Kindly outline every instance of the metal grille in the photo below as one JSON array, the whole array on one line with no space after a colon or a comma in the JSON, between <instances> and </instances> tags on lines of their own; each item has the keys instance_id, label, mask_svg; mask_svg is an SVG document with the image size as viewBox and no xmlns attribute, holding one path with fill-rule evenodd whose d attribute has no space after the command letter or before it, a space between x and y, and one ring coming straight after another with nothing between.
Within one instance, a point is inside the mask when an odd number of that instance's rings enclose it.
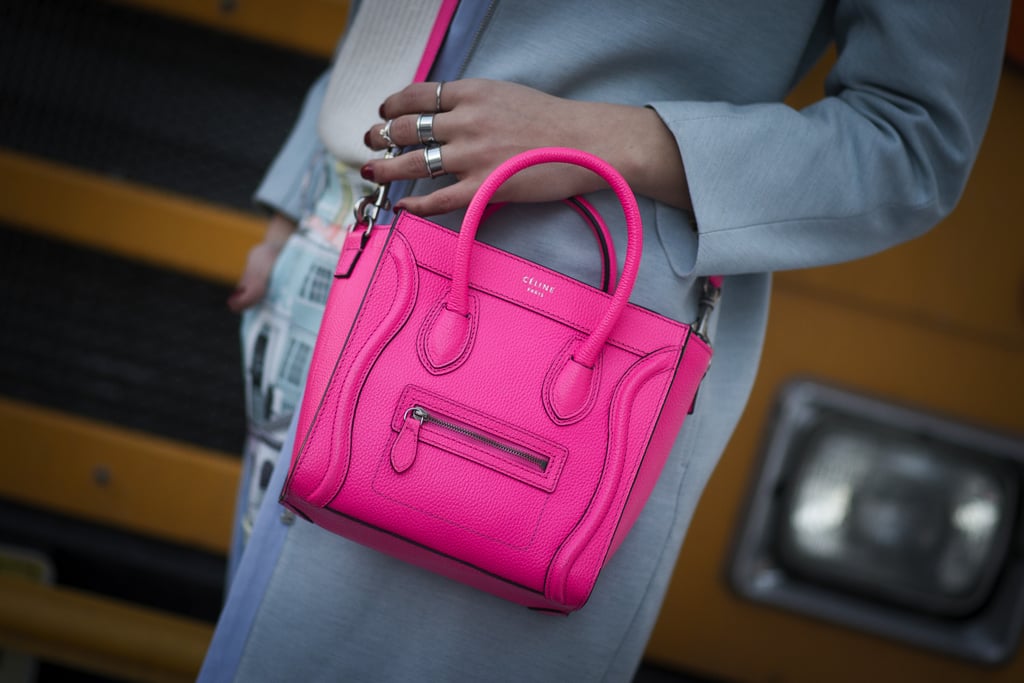
<instances>
[{"instance_id":1,"label":"metal grille","mask_svg":"<svg viewBox=\"0 0 1024 683\"><path fill-rule=\"evenodd\" d=\"M16 504L0 500L0 542L16 547L36 550L52 562L58 584L153 607L157 609L212 622L217 618L223 596L226 562L223 556Z\"/></svg>"},{"instance_id":2,"label":"metal grille","mask_svg":"<svg viewBox=\"0 0 1024 683\"><path fill-rule=\"evenodd\" d=\"M250 196L294 122L307 88L326 67L325 61L210 29L95 0L4 0L0 5L0 146L242 209L251 208Z\"/></svg>"},{"instance_id":3,"label":"metal grille","mask_svg":"<svg viewBox=\"0 0 1024 683\"><path fill-rule=\"evenodd\" d=\"M237 318L226 309L227 287L0 226L0 394L76 414L231 453L240 452L244 436L243 394Z\"/></svg>"}]
</instances>

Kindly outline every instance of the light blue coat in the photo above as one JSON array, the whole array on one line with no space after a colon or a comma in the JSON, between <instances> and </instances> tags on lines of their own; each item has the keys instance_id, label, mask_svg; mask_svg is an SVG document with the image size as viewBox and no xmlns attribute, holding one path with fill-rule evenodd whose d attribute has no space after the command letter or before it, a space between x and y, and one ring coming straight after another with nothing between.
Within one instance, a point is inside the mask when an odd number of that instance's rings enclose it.
<instances>
[{"instance_id":1,"label":"light blue coat","mask_svg":"<svg viewBox=\"0 0 1024 683\"><path fill-rule=\"evenodd\" d=\"M652 106L677 139L693 203L692 215L640 197L646 246L633 302L682 320L694 317L696 275L727 274L714 334L715 362L662 476L635 529L602 575L591 601L569 619L539 615L405 565L304 524L283 525L274 502L281 466L241 563L201 681L628 681L643 652L697 500L742 411L756 372L767 315L771 271L828 264L872 254L925 232L952 209L962 192L987 123L1000 71L1009 2L1005 0L902 2L895 0L640 0L529 0L483 3L464 2L456 16L450 53L436 66L441 78L478 77L516 81L562 97ZM561 271L595 282L600 263L586 239L558 225L559 207L508 207L487 224L481 238ZM323 83L314 86L296 128L258 193L258 200L297 215L302 177L316 150L315 119ZM833 41L839 55L822 100L800 111L781 101ZM608 219L616 215L614 200L599 193L592 198ZM624 231L611 221L620 258L625 252ZM412 192L426 191L437 180L417 183ZM458 215L442 219L457 228Z\"/></svg>"}]
</instances>

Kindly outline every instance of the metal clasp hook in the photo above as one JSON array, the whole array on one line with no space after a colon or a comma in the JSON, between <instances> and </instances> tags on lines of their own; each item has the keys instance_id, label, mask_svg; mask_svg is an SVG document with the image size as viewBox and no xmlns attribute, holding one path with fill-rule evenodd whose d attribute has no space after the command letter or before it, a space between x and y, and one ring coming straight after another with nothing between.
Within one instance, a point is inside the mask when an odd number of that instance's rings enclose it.
<instances>
[{"instance_id":1,"label":"metal clasp hook","mask_svg":"<svg viewBox=\"0 0 1024 683\"><path fill-rule=\"evenodd\" d=\"M693 331L705 341L708 342L708 328L711 315L721 295L721 287L715 283L720 281L720 279L704 278L701 298L698 304L698 314L693 326Z\"/></svg>"},{"instance_id":2,"label":"metal clasp hook","mask_svg":"<svg viewBox=\"0 0 1024 683\"><path fill-rule=\"evenodd\" d=\"M375 225L381 211L390 209L390 203L388 199L388 195L390 184L380 184L370 193L363 197L354 209L354 217L357 225L365 225L366 229L363 239L364 247L370 231ZM383 158L391 159L398 155L400 148L392 146L388 148Z\"/></svg>"}]
</instances>

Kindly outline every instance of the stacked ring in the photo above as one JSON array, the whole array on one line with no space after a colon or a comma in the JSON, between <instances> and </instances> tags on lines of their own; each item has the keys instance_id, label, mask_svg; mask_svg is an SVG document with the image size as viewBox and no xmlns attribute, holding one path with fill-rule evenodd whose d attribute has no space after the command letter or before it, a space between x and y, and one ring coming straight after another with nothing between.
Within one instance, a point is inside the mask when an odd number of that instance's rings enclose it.
<instances>
[{"instance_id":1,"label":"stacked ring","mask_svg":"<svg viewBox=\"0 0 1024 683\"><path fill-rule=\"evenodd\" d=\"M435 108L434 113L439 113L441 110L441 102L442 88L445 82L441 80L436 87L435 96Z\"/></svg>"},{"instance_id":2,"label":"stacked ring","mask_svg":"<svg viewBox=\"0 0 1024 683\"><path fill-rule=\"evenodd\" d=\"M438 142L434 135L433 129L434 119L434 114L421 114L417 117L416 124L416 131L419 142L423 145L430 145Z\"/></svg>"},{"instance_id":3,"label":"stacked ring","mask_svg":"<svg viewBox=\"0 0 1024 683\"><path fill-rule=\"evenodd\" d=\"M391 137L390 130L394 119L388 119L381 130L379 131L379 135L383 138L389 147L395 147L396 145Z\"/></svg>"},{"instance_id":4,"label":"stacked ring","mask_svg":"<svg viewBox=\"0 0 1024 683\"><path fill-rule=\"evenodd\" d=\"M445 174L442 158L441 146L428 146L423 148L423 153L426 166L429 177L432 178Z\"/></svg>"}]
</instances>

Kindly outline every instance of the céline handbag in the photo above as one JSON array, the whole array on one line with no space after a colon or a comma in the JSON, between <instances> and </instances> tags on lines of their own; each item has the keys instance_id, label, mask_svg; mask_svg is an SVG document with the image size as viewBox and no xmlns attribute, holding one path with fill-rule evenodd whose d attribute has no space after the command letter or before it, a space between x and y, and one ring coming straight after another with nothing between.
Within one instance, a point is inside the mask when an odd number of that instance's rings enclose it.
<instances>
[{"instance_id":1,"label":"c\u00e9line handbag","mask_svg":"<svg viewBox=\"0 0 1024 683\"><path fill-rule=\"evenodd\" d=\"M295 450L280 500L297 514L337 534L531 608L567 613L584 606L601 570L627 534L647 500L711 360L711 348L700 330L628 303L640 262L642 231L637 204L625 180L608 163L579 150L546 147L521 154L498 167L478 189L458 234L407 212L398 215L385 235L379 228L351 238L360 244L357 269L343 248L338 272L348 278L342 295L329 297L301 411ZM501 184L523 168L549 162L577 164L604 177L624 208L628 239L624 266L612 295L474 239L489 200ZM705 313L717 297L717 281L706 285Z\"/></svg>"}]
</instances>

